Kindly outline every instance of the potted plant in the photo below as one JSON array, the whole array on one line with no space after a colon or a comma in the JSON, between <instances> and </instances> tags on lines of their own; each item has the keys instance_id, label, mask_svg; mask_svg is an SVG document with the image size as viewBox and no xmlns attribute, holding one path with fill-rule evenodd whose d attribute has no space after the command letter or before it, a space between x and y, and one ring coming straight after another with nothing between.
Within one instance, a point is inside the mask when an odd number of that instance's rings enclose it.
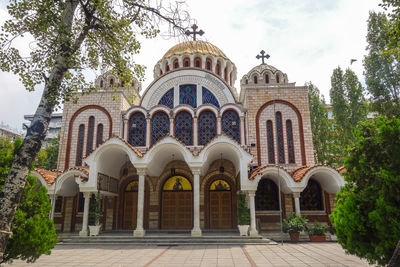
<instances>
[{"instance_id":1,"label":"potted plant","mask_svg":"<svg viewBox=\"0 0 400 267\"><path fill-rule=\"evenodd\" d=\"M284 233L289 233L290 237L293 242L297 242L299 239L300 232L306 230L306 226L308 222L308 220L304 217L303 216L292 213L293 214L290 214L283 220L282 225L282 229Z\"/></svg>"},{"instance_id":2,"label":"potted plant","mask_svg":"<svg viewBox=\"0 0 400 267\"><path fill-rule=\"evenodd\" d=\"M240 236L247 236L250 224L250 211L246 204L245 194L243 192L239 192L238 194L237 205L237 210L238 226L240 234Z\"/></svg>"},{"instance_id":3,"label":"potted plant","mask_svg":"<svg viewBox=\"0 0 400 267\"><path fill-rule=\"evenodd\" d=\"M315 221L313 226L311 228L307 228L307 233L308 231L309 237L311 242L325 242L326 240L325 232L327 231L327 227L322 225L321 224L320 222L316 221Z\"/></svg>"},{"instance_id":4,"label":"potted plant","mask_svg":"<svg viewBox=\"0 0 400 267\"><path fill-rule=\"evenodd\" d=\"M89 224L89 230L90 236L96 236L99 234L101 227L100 220L102 216L102 204L101 200L100 193L97 193L96 197L94 199L92 198L90 199L89 212L89 216L88 220Z\"/></svg>"}]
</instances>

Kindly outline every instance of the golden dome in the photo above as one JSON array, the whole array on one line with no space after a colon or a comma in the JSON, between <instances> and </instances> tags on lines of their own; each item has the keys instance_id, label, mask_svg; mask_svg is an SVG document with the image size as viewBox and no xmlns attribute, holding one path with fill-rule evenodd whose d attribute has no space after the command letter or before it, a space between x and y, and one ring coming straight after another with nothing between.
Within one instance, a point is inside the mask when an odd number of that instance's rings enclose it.
<instances>
[{"instance_id":1,"label":"golden dome","mask_svg":"<svg viewBox=\"0 0 400 267\"><path fill-rule=\"evenodd\" d=\"M218 48L212 44L208 42L202 41L189 41L181 43L180 43L174 46L168 50L161 60L172 57L173 56L179 56L187 54L197 54L210 55L220 57L224 57L222 58L228 59L226 55Z\"/></svg>"}]
</instances>

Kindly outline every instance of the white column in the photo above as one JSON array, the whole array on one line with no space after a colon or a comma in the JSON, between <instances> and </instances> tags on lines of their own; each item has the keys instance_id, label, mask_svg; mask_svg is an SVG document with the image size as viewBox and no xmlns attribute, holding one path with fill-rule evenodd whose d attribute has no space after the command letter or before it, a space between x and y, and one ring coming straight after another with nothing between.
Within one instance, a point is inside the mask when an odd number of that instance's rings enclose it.
<instances>
[{"instance_id":1,"label":"white column","mask_svg":"<svg viewBox=\"0 0 400 267\"><path fill-rule=\"evenodd\" d=\"M202 88L201 84L197 84L196 86L197 90L196 88L197 104L196 102L197 106L198 107L203 104L202 95Z\"/></svg>"},{"instance_id":2,"label":"white column","mask_svg":"<svg viewBox=\"0 0 400 267\"><path fill-rule=\"evenodd\" d=\"M240 140L241 145L245 145L245 139L244 124L244 116L240 116Z\"/></svg>"},{"instance_id":3,"label":"white column","mask_svg":"<svg viewBox=\"0 0 400 267\"><path fill-rule=\"evenodd\" d=\"M255 191L248 191L250 204L250 215L251 219L250 232L250 236L258 236L258 233L256 227L255 207Z\"/></svg>"},{"instance_id":4,"label":"white column","mask_svg":"<svg viewBox=\"0 0 400 267\"><path fill-rule=\"evenodd\" d=\"M198 119L196 115L193 119L193 146L198 146Z\"/></svg>"},{"instance_id":5,"label":"white column","mask_svg":"<svg viewBox=\"0 0 400 267\"><path fill-rule=\"evenodd\" d=\"M144 205L144 193L145 181L146 169L139 169L138 167L137 172L139 176L138 197L137 218L137 227L133 234L134 234L135 237L142 237L145 235L145 231L143 227L143 223Z\"/></svg>"},{"instance_id":6,"label":"white column","mask_svg":"<svg viewBox=\"0 0 400 267\"><path fill-rule=\"evenodd\" d=\"M217 135L220 135L222 131L221 118L221 116L218 116L217 119Z\"/></svg>"},{"instance_id":7,"label":"white column","mask_svg":"<svg viewBox=\"0 0 400 267\"><path fill-rule=\"evenodd\" d=\"M146 118L146 147L149 148L151 144L150 145L151 141L150 137L151 135L151 129L150 125L151 121L150 118Z\"/></svg>"},{"instance_id":8,"label":"white column","mask_svg":"<svg viewBox=\"0 0 400 267\"><path fill-rule=\"evenodd\" d=\"M50 216L50 220L51 219L53 220L54 218L55 204L57 197L57 195L55 194L51 194L53 195L49 195L51 202L52 209L51 210L49 218Z\"/></svg>"},{"instance_id":9,"label":"white column","mask_svg":"<svg viewBox=\"0 0 400 267\"><path fill-rule=\"evenodd\" d=\"M300 192L293 192L293 194L295 205L295 211L296 215L300 215L300 202L299 200L300 196Z\"/></svg>"},{"instance_id":10,"label":"white column","mask_svg":"<svg viewBox=\"0 0 400 267\"><path fill-rule=\"evenodd\" d=\"M171 117L170 120L170 128L169 135L175 136L174 129L174 118Z\"/></svg>"},{"instance_id":11,"label":"white column","mask_svg":"<svg viewBox=\"0 0 400 267\"><path fill-rule=\"evenodd\" d=\"M126 118L124 118L124 137L125 141L129 142L129 126L128 119Z\"/></svg>"},{"instance_id":12,"label":"white column","mask_svg":"<svg viewBox=\"0 0 400 267\"><path fill-rule=\"evenodd\" d=\"M91 192L85 192L83 193L84 199L84 209L83 218L82 229L79 233L80 236L87 236L88 234L88 223L89 205L91 196Z\"/></svg>"},{"instance_id":13,"label":"white column","mask_svg":"<svg viewBox=\"0 0 400 267\"><path fill-rule=\"evenodd\" d=\"M199 180L200 172L200 168L193 168L192 170L194 178L193 185L193 195L194 193L193 202L193 212L194 210L193 219L193 224L194 226L191 233L192 236L201 236L202 232L200 228L200 178Z\"/></svg>"}]
</instances>

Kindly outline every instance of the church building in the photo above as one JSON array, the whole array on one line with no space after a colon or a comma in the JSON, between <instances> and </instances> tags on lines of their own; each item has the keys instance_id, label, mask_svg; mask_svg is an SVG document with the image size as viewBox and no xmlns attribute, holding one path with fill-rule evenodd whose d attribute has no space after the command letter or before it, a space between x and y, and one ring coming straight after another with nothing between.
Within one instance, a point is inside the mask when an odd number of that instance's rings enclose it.
<instances>
[{"instance_id":1,"label":"church building","mask_svg":"<svg viewBox=\"0 0 400 267\"><path fill-rule=\"evenodd\" d=\"M264 60L269 57L263 50L258 57L263 61L240 79L240 94L234 86L237 76L236 66L219 48L209 42L195 40L180 43L170 48L154 67L154 79L144 91L137 80L126 86L108 72L101 75L95 81L98 91L80 95L78 103L68 102L64 105L58 163L58 170L35 169L33 173L47 189L53 204L52 216L57 230L61 232L77 232L81 235L88 235L89 200L100 193L102 201L102 229L106 231L119 230L132 230L134 236L143 236L150 230L188 230L192 236L201 236L204 229L237 229L237 202L239 190L245 194L251 217L250 235L257 235L259 230L279 229L280 208L284 217L293 212L307 216L311 222L316 220L329 224L328 216L332 211L335 195L345 183L339 171L331 167L315 164L307 89L289 81L287 74L277 68L267 64Z\"/></svg>"}]
</instances>

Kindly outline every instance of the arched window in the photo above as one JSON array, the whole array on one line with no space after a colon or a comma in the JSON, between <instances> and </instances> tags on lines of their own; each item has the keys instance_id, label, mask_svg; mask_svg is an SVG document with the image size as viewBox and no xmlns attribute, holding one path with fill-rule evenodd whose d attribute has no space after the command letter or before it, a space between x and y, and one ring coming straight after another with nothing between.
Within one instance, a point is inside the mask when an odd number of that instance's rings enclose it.
<instances>
[{"instance_id":1,"label":"arched window","mask_svg":"<svg viewBox=\"0 0 400 267\"><path fill-rule=\"evenodd\" d=\"M198 57L196 57L194 61L195 63L195 67L197 68L201 68L201 59Z\"/></svg>"},{"instance_id":2,"label":"arched window","mask_svg":"<svg viewBox=\"0 0 400 267\"><path fill-rule=\"evenodd\" d=\"M110 80L110 86L113 86L114 84L114 79L112 77Z\"/></svg>"},{"instance_id":3,"label":"arched window","mask_svg":"<svg viewBox=\"0 0 400 267\"><path fill-rule=\"evenodd\" d=\"M174 88L173 88L169 90L161 97L158 104L160 105L163 105L168 107L172 109L174 106Z\"/></svg>"},{"instance_id":4,"label":"arched window","mask_svg":"<svg viewBox=\"0 0 400 267\"><path fill-rule=\"evenodd\" d=\"M164 74L163 73L161 69L160 70L160 75Z\"/></svg>"},{"instance_id":5,"label":"arched window","mask_svg":"<svg viewBox=\"0 0 400 267\"><path fill-rule=\"evenodd\" d=\"M258 82L258 77L256 76L254 76L253 79L254 84L257 84Z\"/></svg>"},{"instance_id":6,"label":"arched window","mask_svg":"<svg viewBox=\"0 0 400 267\"><path fill-rule=\"evenodd\" d=\"M279 74L276 74L276 83L280 83L280 78Z\"/></svg>"},{"instance_id":7,"label":"arched window","mask_svg":"<svg viewBox=\"0 0 400 267\"><path fill-rule=\"evenodd\" d=\"M103 80L101 78L100 83L100 88L102 88L104 84Z\"/></svg>"},{"instance_id":8,"label":"arched window","mask_svg":"<svg viewBox=\"0 0 400 267\"><path fill-rule=\"evenodd\" d=\"M246 79L245 82L245 84L248 84L248 79Z\"/></svg>"},{"instance_id":9,"label":"arched window","mask_svg":"<svg viewBox=\"0 0 400 267\"><path fill-rule=\"evenodd\" d=\"M216 137L216 118L213 112L206 110L208 111L204 111L199 115L198 122L198 126L199 145L204 145L208 143L215 135Z\"/></svg>"},{"instance_id":10,"label":"arched window","mask_svg":"<svg viewBox=\"0 0 400 267\"><path fill-rule=\"evenodd\" d=\"M84 139L85 125L83 124L82 123L79 127L78 136L77 151L76 164L74 165L79 166L83 165L82 164L83 150L84 143Z\"/></svg>"},{"instance_id":11,"label":"arched window","mask_svg":"<svg viewBox=\"0 0 400 267\"><path fill-rule=\"evenodd\" d=\"M216 74L220 76L221 74L221 65L219 61L218 61L216 65Z\"/></svg>"},{"instance_id":12,"label":"arched window","mask_svg":"<svg viewBox=\"0 0 400 267\"><path fill-rule=\"evenodd\" d=\"M323 210L322 191L320 185L315 180L311 179L308 182L307 187L301 192L300 199L300 209L303 210Z\"/></svg>"},{"instance_id":13,"label":"arched window","mask_svg":"<svg viewBox=\"0 0 400 267\"><path fill-rule=\"evenodd\" d=\"M95 119L92 115L90 118L89 116L88 131L87 144L87 148L86 155L88 155L92 152L93 148L94 130Z\"/></svg>"},{"instance_id":14,"label":"arched window","mask_svg":"<svg viewBox=\"0 0 400 267\"><path fill-rule=\"evenodd\" d=\"M232 86L232 72L231 71L229 76L230 78L230 86Z\"/></svg>"},{"instance_id":15,"label":"arched window","mask_svg":"<svg viewBox=\"0 0 400 267\"><path fill-rule=\"evenodd\" d=\"M197 105L197 98L196 85L194 84L187 84L183 85L180 85L179 88L180 91L178 92L180 93L179 98L179 103L189 105L196 109Z\"/></svg>"},{"instance_id":16,"label":"arched window","mask_svg":"<svg viewBox=\"0 0 400 267\"><path fill-rule=\"evenodd\" d=\"M210 92L207 88L203 87L202 88L202 98L203 104L212 104L218 108L220 107L219 103L217 99L212 92Z\"/></svg>"},{"instance_id":17,"label":"arched window","mask_svg":"<svg viewBox=\"0 0 400 267\"><path fill-rule=\"evenodd\" d=\"M288 153L288 157L289 163L295 163L295 157L294 150L293 137L292 124L291 120L287 120L286 123L286 131L287 139Z\"/></svg>"},{"instance_id":18,"label":"arched window","mask_svg":"<svg viewBox=\"0 0 400 267\"><path fill-rule=\"evenodd\" d=\"M178 69L179 68L179 64L178 59L175 59L173 63L173 67L174 69Z\"/></svg>"},{"instance_id":19,"label":"arched window","mask_svg":"<svg viewBox=\"0 0 400 267\"><path fill-rule=\"evenodd\" d=\"M281 112L276 112L276 129L277 133L278 151L278 159L279 163L285 163L284 150L283 134L282 121L282 116Z\"/></svg>"},{"instance_id":20,"label":"arched window","mask_svg":"<svg viewBox=\"0 0 400 267\"><path fill-rule=\"evenodd\" d=\"M226 134L234 139L239 143L240 143L240 126L239 117L236 111L232 110L227 110L229 111L224 112L222 116L222 131Z\"/></svg>"},{"instance_id":21,"label":"arched window","mask_svg":"<svg viewBox=\"0 0 400 267\"><path fill-rule=\"evenodd\" d=\"M185 111L182 111L177 114L175 118L175 137L176 137L184 143L189 146L189 145L193 145L193 137L192 139L193 131L193 121L192 117L190 113Z\"/></svg>"},{"instance_id":22,"label":"arched window","mask_svg":"<svg viewBox=\"0 0 400 267\"><path fill-rule=\"evenodd\" d=\"M190 67L190 59L189 58L185 58L183 61L183 66L186 67Z\"/></svg>"},{"instance_id":23,"label":"arched window","mask_svg":"<svg viewBox=\"0 0 400 267\"><path fill-rule=\"evenodd\" d=\"M270 164L274 164L275 162L274 142L273 131L273 125L271 120L268 120L267 123L267 137L268 155L268 163Z\"/></svg>"},{"instance_id":24,"label":"arched window","mask_svg":"<svg viewBox=\"0 0 400 267\"><path fill-rule=\"evenodd\" d=\"M165 68L165 72L169 72L170 71L170 67L169 67L168 63L166 63Z\"/></svg>"},{"instance_id":25,"label":"arched window","mask_svg":"<svg viewBox=\"0 0 400 267\"><path fill-rule=\"evenodd\" d=\"M153 115L151 123L151 142L152 144L159 140L161 138L169 134L169 127L170 123L169 122L169 118L167 114L163 112L158 112Z\"/></svg>"},{"instance_id":26,"label":"arched window","mask_svg":"<svg viewBox=\"0 0 400 267\"><path fill-rule=\"evenodd\" d=\"M265 76L265 83L267 83L267 85L270 81L269 76L267 73Z\"/></svg>"},{"instance_id":27,"label":"arched window","mask_svg":"<svg viewBox=\"0 0 400 267\"><path fill-rule=\"evenodd\" d=\"M224 70L224 79L227 83L228 82L227 71L227 66Z\"/></svg>"},{"instance_id":28,"label":"arched window","mask_svg":"<svg viewBox=\"0 0 400 267\"><path fill-rule=\"evenodd\" d=\"M255 209L259 211L275 210L279 210L279 194L277 185L271 180L269 179L261 179L258 185L255 197Z\"/></svg>"},{"instance_id":29,"label":"arched window","mask_svg":"<svg viewBox=\"0 0 400 267\"><path fill-rule=\"evenodd\" d=\"M211 59L207 58L206 61L206 69L210 71L211 71L212 66L212 62Z\"/></svg>"},{"instance_id":30,"label":"arched window","mask_svg":"<svg viewBox=\"0 0 400 267\"><path fill-rule=\"evenodd\" d=\"M103 143L103 124L98 124L97 129L96 147L97 147Z\"/></svg>"},{"instance_id":31,"label":"arched window","mask_svg":"<svg viewBox=\"0 0 400 267\"><path fill-rule=\"evenodd\" d=\"M130 117L129 122L129 137L128 142L133 146L146 146L146 119L144 114L140 112L136 112Z\"/></svg>"}]
</instances>

